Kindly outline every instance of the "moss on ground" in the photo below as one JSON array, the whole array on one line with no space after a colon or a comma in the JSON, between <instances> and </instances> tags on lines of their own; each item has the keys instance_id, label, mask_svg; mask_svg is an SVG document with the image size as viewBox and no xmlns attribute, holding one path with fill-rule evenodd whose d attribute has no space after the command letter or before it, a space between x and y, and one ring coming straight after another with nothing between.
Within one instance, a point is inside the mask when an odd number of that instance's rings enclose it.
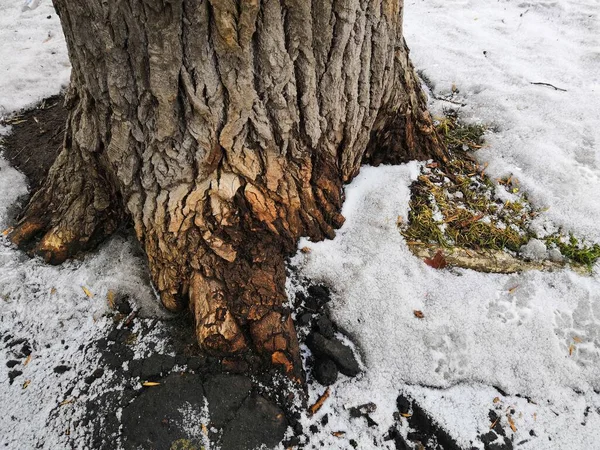
<instances>
[{"instance_id":1,"label":"moss on ground","mask_svg":"<svg viewBox=\"0 0 600 450\"><path fill-rule=\"evenodd\" d=\"M421 243L439 245L446 248L462 248L478 250L507 250L516 252L534 236L530 229L531 220L540 213L529 202L526 195L520 190L518 180L511 176L494 180L485 174L485 167L480 166L474 158L473 153L485 145L484 136L489 127L479 124L466 124L460 121L456 111L445 111L444 117L437 120L437 130L451 152L452 157L447 163L430 162L424 167L417 181L413 183L408 223L402 225L400 230L409 243ZM558 248L569 261L591 267L600 256L600 244L589 245L579 241L573 236L566 237L562 232L543 239L549 248Z\"/></svg>"}]
</instances>

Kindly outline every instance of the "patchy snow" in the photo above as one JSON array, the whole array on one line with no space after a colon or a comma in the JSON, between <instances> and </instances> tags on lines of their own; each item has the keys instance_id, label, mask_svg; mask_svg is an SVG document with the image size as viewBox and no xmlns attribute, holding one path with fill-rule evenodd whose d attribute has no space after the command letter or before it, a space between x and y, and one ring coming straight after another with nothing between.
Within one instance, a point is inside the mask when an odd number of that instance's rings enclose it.
<instances>
[{"instance_id":1,"label":"patchy snow","mask_svg":"<svg viewBox=\"0 0 600 450\"><path fill-rule=\"evenodd\" d=\"M454 99L467 104L460 111L467 119L495 125L497 130L487 137L490 145L478 154L482 161L490 162L486 172L498 177L513 174L537 206L550 208L544 215L555 223L595 241L600 241L600 203L597 198L600 187L600 6L597 0L538 0L534 1L500 0L408 0L405 5L405 34L415 67L434 83L436 95L450 94L453 84L459 92ZM567 92L560 91L548 86L530 84L539 82L551 84ZM455 107L452 103L440 102L437 107Z\"/></svg>"},{"instance_id":2,"label":"patchy snow","mask_svg":"<svg viewBox=\"0 0 600 450\"><path fill-rule=\"evenodd\" d=\"M340 439L330 433L346 430L345 439L355 439L359 448L392 448L380 439L392 422L398 392L411 394L465 447L489 428L488 410L501 410L504 424L509 409L515 425L514 440L523 449L599 449L600 443L600 265L589 278L569 272L492 275L463 270L434 270L412 256L396 226L398 215L407 218L410 182L418 175L418 163L395 167L365 168L348 189L343 213L348 219L333 241L299 244L313 249L296 257L303 275L330 283L335 290L331 313L360 346L367 371L354 380L343 377L332 389L330 398L314 418L304 417L305 428L329 414L329 422L310 442L321 448L341 448ZM453 84L459 92L452 99L464 103L460 113L469 120L494 124L495 132L487 136L489 145L478 154L494 177L514 175L536 206L549 208L534 224L540 236L556 231L555 225L600 243L600 123L600 5L596 0L524 1L508 0L420 0L405 2L405 31L415 65L432 83L437 96L451 94ZM65 433L74 414L66 411L75 405L58 406L74 374L93 369L97 355L77 350L107 332L106 295L109 289L129 294L148 308L157 304L135 244L118 236L93 255L55 268L28 258L0 238L0 334L0 372L0 444L6 448L65 448L70 438ZM21 11L22 1L0 2L0 117L58 92L69 81L69 62L59 22L49 0L43 0L36 10ZM25 179L0 158L0 231L10 224L14 202L27 193ZM380 426L368 428L362 419L351 419L347 408L370 402L378 406L372 417ZM24 343L8 348L10 341L24 337L32 348L31 360L16 355ZM59 378L52 369L63 363L75 368ZM436 112L455 104L438 100L431 105ZM15 368L23 372L10 386L7 374ZM313 401L323 390L313 384L309 395ZM10 370L5 363L16 358L19 365ZM415 308L425 313L422 320L413 315ZM566 91L530 82L550 83ZM82 287L94 294L88 298Z\"/></svg>"},{"instance_id":3,"label":"patchy snow","mask_svg":"<svg viewBox=\"0 0 600 450\"><path fill-rule=\"evenodd\" d=\"M35 10L22 10L23 2L15 0L5 0L0 3L0 117L6 114L31 105L47 97L58 93L60 89L68 84L70 73L70 66L64 37L60 23L50 0L43 0Z\"/></svg>"},{"instance_id":4,"label":"patchy snow","mask_svg":"<svg viewBox=\"0 0 600 450\"><path fill-rule=\"evenodd\" d=\"M487 392L494 385L512 395L527 396L541 406L525 408L523 415L514 418L517 429L515 440L531 439L529 429L535 430L538 448L580 449L596 439L600 429L581 424L584 406L600 407L600 396L593 391L600 389L600 278L597 266L593 276L581 276L566 270L554 273L529 272L511 275L494 275L465 270L434 270L412 255L397 228L397 216L407 220L410 182L418 175L417 163L396 167L364 168L347 190L343 214L348 218L334 240L317 243L302 241L300 247L311 247L311 252L298 254L293 262L301 268L302 276L334 286L336 293L332 306L332 318L360 344L367 369L362 379L342 381L337 388L333 402L340 410L343 405L356 406L377 399L379 409L373 418L385 431L391 424L396 395L405 384L444 388L454 387L455 396L460 398L462 385L469 392L480 386ZM468 446L489 423L486 407L491 408L496 392L483 404L462 401L461 405L448 409L434 401L431 405L441 423L457 419L457 407L464 406L458 417L468 417L476 411L480 420L464 423L460 421L453 428L461 445ZM449 394L444 391L406 388L420 399ZM569 428L560 427L552 421L553 409L568 417ZM365 446L374 437L367 435L354 438ZM536 423L526 414L535 413L543 419ZM424 319L415 318L414 310L423 311ZM592 412L593 423L598 423L598 412Z\"/></svg>"},{"instance_id":5,"label":"patchy snow","mask_svg":"<svg viewBox=\"0 0 600 450\"><path fill-rule=\"evenodd\" d=\"M479 435L489 431L488 411L495 408L494 397L506 408L514 409L514 443L525 449L600 449L600 264L590 278L569 272L492 275L463 270L436 271L412 256L395 224L398 214L406 220L409 196L407 187L416 174L414 165L401 167L365 168L348 189L344 211L347 221L334 240L318 243L300 242L300 248L310 246L311 253L299 253L295 262L302 266L302 275L332 284L337 292L332 307L333 316L360 344L368 370L359 381L345 379L337 384L324 414L375 400L380 409L372 416L379 424L379 432L355 424L333 423L312 440L334 449L340 442L330 433L344 426L362 448L372 448L374 439L389 427L397 391L412 395L466 447ZM487 136L489 145L477 154L493 177L513 175L535 205L548 210L534 224L541 237L556 231L558 226L600 243L600 122L600 4L596 1L542 1L426 0L405 3L405 31L414 64L428 79L437 98L452 94L453 84L458 91L451 99L466 105L459 108L464 119L494 125L495 132ZM453 102L432 101L432 110L440 115L443 108L458 108ZM422 310L426 318L416 319L412 310ZM564 91L531 82L551 83ZM509 394L505 398L493 385Z\"/></svg>"}]
</instances>

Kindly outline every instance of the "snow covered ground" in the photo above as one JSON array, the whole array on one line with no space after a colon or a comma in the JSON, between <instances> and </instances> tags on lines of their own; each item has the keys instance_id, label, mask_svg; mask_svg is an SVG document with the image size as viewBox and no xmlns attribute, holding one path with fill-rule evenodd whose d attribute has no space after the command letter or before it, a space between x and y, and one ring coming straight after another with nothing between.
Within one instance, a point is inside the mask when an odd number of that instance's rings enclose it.
<instances>
[{"instance_id":1,"label":"snow covered ground","mask_svg":"<svg viewBox=\"0 0 600 450\"><path fill-rule=\"evenodd\" d=\"M333 241L299 244L313 249L294 258L303 275L334 286L333 317L359 344L367 371L357 379L341 379L318 416L304 419L306 425L319 421L323 414L336 412L311 442L320 448L345 448L331 432L343 431L362 448L393 448L380 437L390 427L398 391L413 395L465 448L490 428L488 410L497 410L507 428L507 411L511 411L516 449L600 449L600 265L587 277L568 272L493 275L464 270L434 270L412 256L396 226L397 216L407 217L410 183L418 175L418 163L395 167L365 168L348 188L344 214L348 220ZM408 0L405 6L405 33L416 68L431 80L439 97L458 89L454 99L467 105L460 109L464 119L494 124L495 132L487 136L488 146L477 155L495 178L513 173L536 206L548 208L537 222L539 233L550 232L557 226L600 243L600 4L595 0L520 1L512 0ZM0 344L0 410L7 419L0 421L0 444L13 449L30 448L40 442L44 448L65 448L68 417L56 408L63 399L64 376L59 378L52 369L66 359L74 366L93 366L94 355L76 351L106 331L106 294L109 289L135 294L146 305L152 304L153 294L147 284L144 267L131 242L118 237L84 260L53 268L27 258L0 240L0 333L35 342L30 363L18 366L23 373L10 387L7 380L9 352ZM0 116L56 93L68 80L68 60L58 21L48 0L34 11L21 12L21 2L1 0L0 11ZM25 178L0 159L0 230L9 225L12 204L27 191ZM372 416L380 427L370 428L350 418L345 408L375 401L378 407ZM433 112L456 105L434 100ZM424 319L416 319L412 310L423 310ZM314 399L323 391L315 387L311 394ZM563 90L530 83L549 83ZM95 295L89 298L82 286Z\"/></svg>"}]
</instances>

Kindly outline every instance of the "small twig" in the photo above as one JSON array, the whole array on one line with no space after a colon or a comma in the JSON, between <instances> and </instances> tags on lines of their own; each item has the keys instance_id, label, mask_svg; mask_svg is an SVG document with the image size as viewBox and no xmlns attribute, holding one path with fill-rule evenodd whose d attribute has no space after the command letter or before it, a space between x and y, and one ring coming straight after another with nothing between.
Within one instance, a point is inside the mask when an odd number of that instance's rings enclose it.
<instances>
[{"instance_id":1,"label":"small twig","mask_svg":"<svg viewBox=\"0 0 600 450\"><path fill-rule=\"evenodd\" d=\"M534 85L538 85L551 87L558 91L567 92L567 90L560 88L548 83L540 82L530 82L530 84Z\"/></svg>"}]
</instances>

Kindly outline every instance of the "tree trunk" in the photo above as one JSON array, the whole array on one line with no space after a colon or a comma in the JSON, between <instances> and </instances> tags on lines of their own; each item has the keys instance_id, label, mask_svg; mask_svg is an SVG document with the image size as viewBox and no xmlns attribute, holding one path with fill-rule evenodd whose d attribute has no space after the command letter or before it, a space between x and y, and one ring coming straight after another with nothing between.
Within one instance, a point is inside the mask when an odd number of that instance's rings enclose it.
<instances>
[{"instance_id":1,"label":"tree trunk","mask_svg":"<svg viewBox=\"0 0 600 450\"><path fill-rule=\"evenodd\" d=\"M334 237L334 229L342 225L343 185L357 175L361 163L395 163L417 158L444 159L446 152L435 132L402 35L402 0L91 0L81 1L53 0L66 36L73 69L67 102L70 111L64 146L43 187L31 200L11 238L21 246L33 242L33 250L54 264L99 242L129 216L146 251L153 280L167 309L179 310L188 305L196 318L198 342L208 351L231 354L252 348L299 377L300 371L298 344L286 301L284 259L295 251L298 238L304 235L315 241Z\"/></svg>"}]
</instances>

